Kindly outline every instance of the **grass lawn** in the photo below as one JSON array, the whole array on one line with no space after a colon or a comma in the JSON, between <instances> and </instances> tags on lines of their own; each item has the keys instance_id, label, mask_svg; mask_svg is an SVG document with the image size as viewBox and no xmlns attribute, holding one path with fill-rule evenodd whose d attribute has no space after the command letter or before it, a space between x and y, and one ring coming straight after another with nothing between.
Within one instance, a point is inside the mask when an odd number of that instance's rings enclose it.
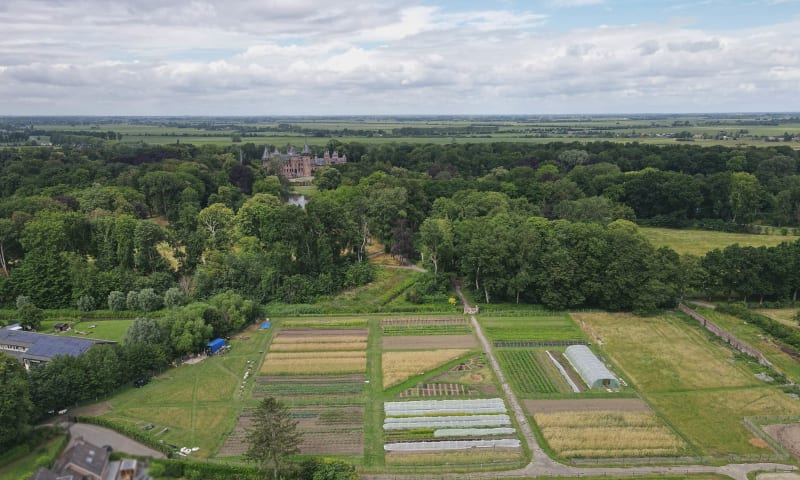
<instances>
[{"instance_id":1,"label":"grass lawn","mask_svg":"<svg viewBox=\"0 0 800 480\"><path fill-rule=\"evenodd\" d=\"M643 398L698 451L706 455L749 454L770 454L771 450L758 441L741 423L744 417L758 415L800 414L800 402L793 400L776 388L756 379L751 371L726 347L709 339L708 335L676 314L666 313L656 317L640 317L629 314L591 313L574 313L572 317L585 323L585 329L606 354L637 386Z\"/></svg>"},{"instance_id":2,"label":"grass lawn","mask_svg":"<svg viewBox=\"0 0 800 480\"><path fill-rule=\"evenodd\" d=\"M87 320L71 324L71 330L67 332L54 332L53 325L62 321L52 320L42 321L41 333L54 333L58 335L107 340L121 342L127 330L134 321L129 319L122 319L118 320ZM84 332L85 334L77 333Z\"/></svg>"},{"instance_id":3,"label":"grass lawn","mask_svg":"<svg viewBox=\"0 0 800 480\"><path fill-rule=\"evenodd\" d=\"M24 457L7 465L0 467L0 479L14 480L27 479L38 469L37 460L41 457L45 457L54 458L62 444L63 439L63 435L59 435L49 440Z\"/></svg>"},{"instance_id":4,"label":"grass lawn","mask_svg":"<svg viewBox=\"0 0 800 480\"><path fill-rule=\"evenodd\" d=\"M194 365L185 365L167 370L141 389L129 388L110 400L111 410L102 416L108 419L141 427L148 423L155 425L151 432L157 438L179 446L200 447L196 455L202 457L213 456L234 426L239 413L244 407L256 404L249 394L253 387L252 376L248 379L244 393L238 391L249 361L253 361L253 368L258 368L272 330L251 330L241 333L246 339L232 339L232 350L225 355L212 357ZM160 433L164 428L169 428L166 432Z\"/></svg>"},{"instance_id":5,"label":"grass lawn","mask_svg":"<svg viewBox=\"0 0 800 480\"><path fill-rule=\"evenodd\" d=\"M794 318L798 312L798 308L784 308L780 309L755 309L754 311L771 318L790 327L799 328L798 322Z\"/></svg>"},{"instance_id":6,"label":"grass lawn","mask_svg":"<svg viewBox=\"0 0 800 480\"><path fill-rule=\"evenodd\" d=\"M639 227L639 231L657 248L664 246L668 247L680 254L690 254L701 256L716 248L723 249L727 246L737 243L741 246L774 246L784 242L791 242L799 239L795 236L775 234L745 234L698 230L689 230L643 227Z\"/></svg>"},{"instance_id":7,"label":"grass lawn","mask_svg":"<svg viewBox=\"0 0 800 480\"><path fill-rule=\"evenodd\" d=\"M755 325L749 324L736 317L713 310L696 306L695 310L703 316L746 343L764 355L775 367L779 371L796 383L800 381L800 364L787 354L781 351L773 342L768 340L767 334Z\"/></svg>"}]
</instances>

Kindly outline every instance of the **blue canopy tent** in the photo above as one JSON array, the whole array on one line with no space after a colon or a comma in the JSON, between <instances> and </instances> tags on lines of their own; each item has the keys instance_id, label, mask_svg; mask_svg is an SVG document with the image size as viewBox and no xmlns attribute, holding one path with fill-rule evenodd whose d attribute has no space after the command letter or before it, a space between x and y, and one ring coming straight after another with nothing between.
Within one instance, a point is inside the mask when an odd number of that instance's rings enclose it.
<instances>
[{"instance_id":1,"label":"blue canopy tent","mask_svg":"<svg viewBox=\"0 0 800 480\"><path fill-rule=\"evenodd\" d=\"M206 346L206 352L208 355L212 355L216 353L226 345L225 340L221 338L217 338L209 342Z\"/></svg>"}]
</instances>

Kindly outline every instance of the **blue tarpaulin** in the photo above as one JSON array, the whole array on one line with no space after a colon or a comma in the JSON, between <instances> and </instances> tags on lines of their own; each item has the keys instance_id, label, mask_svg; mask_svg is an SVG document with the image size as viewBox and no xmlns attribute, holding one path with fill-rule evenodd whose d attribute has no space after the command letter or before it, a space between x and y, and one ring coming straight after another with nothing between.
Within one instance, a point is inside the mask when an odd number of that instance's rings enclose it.
<instances>
[{"instance_id":1,"label":"blue tarpaulin","mask_svg":"<svg viewBox=\"0 0 800 480\"><path fill-rule=\"evenodd\" d=\"M271 322L269 321L265 321L260 325L260 329L267 329L271 327Z\"/></svg>"},{"instance_id":2,"label":"blue tarpaulin","mask_svg":"<svg viewBox=\"0 0 800 480\"><path fill-rule=\"evenodd\" d=\"M221 348L225 346L225 340L221 338L217 338L209 342L206 349L209 354L213 354L220 350Z\"/></svg>"}]
</instances>

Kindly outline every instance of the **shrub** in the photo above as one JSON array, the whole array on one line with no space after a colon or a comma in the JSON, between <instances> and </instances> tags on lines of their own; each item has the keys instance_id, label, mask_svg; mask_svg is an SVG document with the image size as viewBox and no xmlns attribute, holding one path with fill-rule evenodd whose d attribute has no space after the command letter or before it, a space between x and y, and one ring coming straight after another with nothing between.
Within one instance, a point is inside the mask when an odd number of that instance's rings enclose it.
<instances>
[{"instance_id":1,"label":"shrub","mask_svg":"<svg viewBox=\"0 0 800 480\"><path fill-rule=\"evenodd\" d=\"M185 296L179 288L175 287L171 287L166 291L164 295L164 299L163 303L166 308L171 308L181 306L183 305L185 300Z\"/></svg>"},{"instance_id":2,"label":"shrub","mask_svg":"<svg viewBox=\"0 0 800 480\"><path fill-rule=\"evenodd\" d=\"M94 310L95 306L95 301L93 297L88 295L85 295L78 298L76 302L76 305L79 311L86 312Z\"/></svg>"},{"instance_id":3,"label":"shrub","mask_svg":"<svg viewBox=\"0 0 800 480\"><path fill-rule=\"evenodd\" d=\"M29 296L20 295L16 297L16 309L20 309L23 305L31 303L31 297Z\"/></svg>"},{"instance_id":4,"label":"shrub","mask_svg":"<svg viewBox=\"0 0 800 480\"><path fill-rule=\"evenodd\" d=\"M139 310L138 295L138 291L129 291L126 297L126 306L128 310Z\"/></svg>"},{"instance_id":5,"label":"shrub","mask_svg":"<svg viewBox=\"0 0 800 480\"><path fill-rule=\"evenodd\" d=\"M148 312L160 309L162 305L162 297L155 293L155 291L151 288L146 288L141 290L138 294L138 305L139 309L143 311Z\"/></svg>"},{"instance_id":6,"label":"shrub","mask_svg":"<svg viewBox=\"0 0 800 480\"><path fill-rule=\"evenodd\" d=\"M116 312L122 310L126 309L126 297L124 293L120 291L110 291L109 295L107 300L109 309Z\"/></svg>"}]
</instances>

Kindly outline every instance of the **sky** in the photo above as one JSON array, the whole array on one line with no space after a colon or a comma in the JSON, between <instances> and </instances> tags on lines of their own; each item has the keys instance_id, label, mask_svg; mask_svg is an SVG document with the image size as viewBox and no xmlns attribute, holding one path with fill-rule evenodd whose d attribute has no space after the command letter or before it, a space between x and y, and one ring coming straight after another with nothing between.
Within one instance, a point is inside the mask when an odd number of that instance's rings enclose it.
<instances>
[{"instance_id":1,"label":"sky","mask_svg":"<svg viewBox=\"0 0 800 480\"><path fill-rule=\"evenodd\" d=\"M497 0L492 2L467 0L0 0L0 115L450 115L747 112L800 112L800 0Z\"/></svg>"}]
</instances>

